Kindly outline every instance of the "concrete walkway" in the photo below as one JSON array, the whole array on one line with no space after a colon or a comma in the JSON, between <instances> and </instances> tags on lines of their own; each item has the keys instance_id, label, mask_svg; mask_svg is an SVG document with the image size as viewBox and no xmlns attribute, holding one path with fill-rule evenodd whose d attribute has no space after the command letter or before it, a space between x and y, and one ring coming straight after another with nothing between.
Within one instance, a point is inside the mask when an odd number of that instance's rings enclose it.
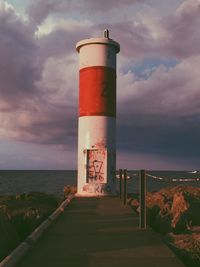
<instances>
[{"instance_id":1,"label":"concrete walkway","mask_svg":"<svg viewBox=\"0 0 200 267\"><path fill-rule=\"evenodd\" d=\"M183 267L184 265L180 262L166 245L162 241L159 235L150 230L138 230L138 217L130 207L124 207L117 197L105 197L103 198L75 198L60 217L56 220L28 253L17 265L17 267L79 267L144 267L146 266L151 267Z\"/></svg>"}]
</instances>

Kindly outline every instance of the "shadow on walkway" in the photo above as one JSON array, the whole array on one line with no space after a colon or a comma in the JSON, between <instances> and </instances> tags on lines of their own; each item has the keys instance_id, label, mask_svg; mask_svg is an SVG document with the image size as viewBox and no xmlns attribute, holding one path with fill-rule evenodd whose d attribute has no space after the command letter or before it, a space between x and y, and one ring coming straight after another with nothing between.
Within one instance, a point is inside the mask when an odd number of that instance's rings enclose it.
<instances>
[{"instance_id":1,"label":"shadow on walkway","mask_svg":"<svg viewBox=\"0 0 200 267\"><path fill-rule=\"evenodd\" d=\"M41 267L68 267L105 267L109 266L118 267L127 267L131 266L138 267L151 266L155 267L159 266L166 267L179 267L184 266L162 241L160 236L151 230L138 230L138 216L132 211L130 207L124 207L122 203L116 197L104 197L102 198L75 198L65 211L53 224L39 240L32 249L17 265L17 267L30 267L34 266Z\"/></svg>"}]
</instances>

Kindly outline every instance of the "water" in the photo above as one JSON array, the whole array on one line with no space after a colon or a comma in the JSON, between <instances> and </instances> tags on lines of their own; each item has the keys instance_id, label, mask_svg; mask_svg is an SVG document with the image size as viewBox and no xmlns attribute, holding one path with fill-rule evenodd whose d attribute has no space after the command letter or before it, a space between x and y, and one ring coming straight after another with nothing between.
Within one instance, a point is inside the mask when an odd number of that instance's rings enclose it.
<instances>
[{"instance_id":1,"label":"water","mask_svg":"<svg viewBox=\"0 0 200 267\"><path fill-rule=\"evenodd\" d=\"M13 194L26 193L30 192L37 191L48 193L56 195L63 195L63 187L66 185L77 185L77 171L20 171L16 171L0 171L0 195L9 194ZM147 191L156 191L162 188L172 186L178 185L178 184L195 186L196 187L200 187L200 182L167 182L163 181L155 180L147 176ZM200 174L191 174L186 171L152 171L148 173L153 175L158 176L165 178L195 178L200 177ZM137 171L129 171L129 173L133 178L128 181L128 192L138 193L138 188L139 180ZM134 174L138 176L134 176Z\"/></svg>"},{"instance_id":2,"label":"water","mask_svg":"<svg viewBox=\"0 0 200 267\"><path fill-rule=\"evenodd\" d=\"M0 171L0 195L9 194L13 194L26 193L36 191L43 192L56 195L63 195L63 187L66 185L76 185L77 171L49 171L46 170L42 171L20 171L12 171Z\"/></svg>"},{"instance_id":3,"label":"water","mask_svg":"<svg viewBox=\"0 0 200 267\"><path fill-rule=\"evenodd\" d=\"M169 181L154 179L148 176L146 176L147 186L147 191L151 192L161 190L159 189L180 185L188 185L196 187L200 187L200 181L188 182L183 182L177 181L175 182L171 180L174 179L178 179L182 178L191 179L200 178L200 173L194 174L189 173L189 171L146 171L146 173L154 176L163 178L168 180ZM128 192L131 193L138 193L139 191L139 173L136 171L128 171L128 176L129 174L132 178L128 180Z\"/></svg>"}]
</instances>

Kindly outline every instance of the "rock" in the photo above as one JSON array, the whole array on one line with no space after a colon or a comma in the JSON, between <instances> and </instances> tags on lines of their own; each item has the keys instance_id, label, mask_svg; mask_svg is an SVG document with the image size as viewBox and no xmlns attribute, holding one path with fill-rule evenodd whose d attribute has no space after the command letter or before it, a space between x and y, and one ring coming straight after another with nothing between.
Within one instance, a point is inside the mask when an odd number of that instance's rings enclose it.
<instances>
[{"instance_id":1,"label":"rock","mask_svg":"<svg viewBox=\"0 0 200 267\"><path fill-rule=\"evenodd\" d=\"M63 190L64 196L66 199L68 195L71 194L75 194L77 191L77 187L75 186L65 185L67 186L64 186Z\"/></svg>"},{"instance_id":2,"label":"rock","mask_svg":"<svg viewBox=\"0 0 200 267\"><path fill-rule=\"evenodd\" d=\"M174 194L173 199L173 200L170 212L172 216L171 225L173 228L180 232L181 231L185 230L187 226L187 217L185 216L181 216L188 210L189 206L184 197L183 192L178 192Z\"/></svg>"},{"instance_id":3,"label":"rock","mask_svg":"<svg viewBox=\"0 0 200 267\"><path fill-rule=\"evenodd\" d=\"M28 194L22 194L15 196L0 196L0 257L1 259L7 255L12 250L21 242L43 221L56 209L60 201L54 196L43 193L37 192L33 192Z\"/></svg>"},{"instance_id":4,"label":"rock","mask_svg":"<svg viewBox=\"0 0 200 267\"><path fill-rule=\"evenodd\" d=\"M0 261L10 252L19 244L20 240L20 239L16 231L15 227L13 227L13 226L7 217L4 212L0 211Z\"/></svg>"},{"instance_id":5,"label":"rock","mask_svg":"<svg viewBox=\"0 0 200 267\"><path fill-rule=\"evenodd\" d=\"M130 205L136 210L139 206L139 200L137 199L130 199L129 201L129 205Z\"/></svg>"},{"instance_id":6,"label":"rock","mask_svg":"<svg viewBox=\"0 0 200 267\"><path fill-rule=\"evenodd\" d=\"M157 192L151 193L147 193L146 199L147 209L147 222L152 228L161 233L165 235L165 240L166 242L188 267L195 267L200 266L200 212L199 214L200 206L200 188L196 188L189 186L182 186L178 186L169 188L165 188ZM137 211L139 212L139 204L138 197L134 196L133 198L129 200L130 205Z\"/></svg>"},{"instance_id":7,"label":"rock","mask_svg":"<svg viewBox=\"0 0 200 267\"><path fill-rule=\"evenodd\" d=\"M169 233L165 238L165 240L175 253L182 259L186 266L191 267L199 267L200 265L200 233L185 234L181 234L175 235L177 234Z\"/></svg>"},{"instance_id":8,"label":"rock","mask_svg":"<svg viewBox=\"0 0 200 267\"><path fill-rule=\"evenodd\" d=\"M155 229L160 232L165 233L173 231L175 233L179 233L185 230L188 230L192 226L200 224L199 208L200 206L200 188L194 188L190 186L178 186L170 188L166 188L154 193L147 193L146 199L147 207L147 223ZM135 197L134 199L130 200L130 204L133 205L135 210L139 211L139 203L137 199L137 202Z\"/></svg>"}]
</instances>

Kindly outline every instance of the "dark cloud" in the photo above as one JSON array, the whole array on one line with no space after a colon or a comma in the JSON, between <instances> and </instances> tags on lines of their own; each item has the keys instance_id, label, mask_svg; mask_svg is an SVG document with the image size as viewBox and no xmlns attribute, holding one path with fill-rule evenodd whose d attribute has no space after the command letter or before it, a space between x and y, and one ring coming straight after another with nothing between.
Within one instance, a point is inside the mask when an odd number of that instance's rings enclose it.
<instances>
[{"instance_id":1,"label":"dark cloud","mask_svg":"<svg viewBox=\"0 0 200 267\"><path fill-rule=\"evenodd\" d=\"M76 53L75 46L76 43L82 39L85 39L91 31L95 31L93 26L79 26L73 31L68 30L61 28L57 28L47 35L41 36L39 40L38 39L38 43L40 47L40 51L41 57L45 59L51 57L62 57L68 54L72 53Z\"/></svg>"},{"instance_id":2,"label":"dark cloud","mask_svg":"<svg viewBox=\"0 0 200 267\"><path fill-rule=\"evenodd\" d=\"M172 157L178 157L185 158L189 159L191 156L200 158L200 142L199 138L200 132L200 128L197 122L195 123L191 123L191 117L179 118L175 118L167 116L151 115L146 114L142 116L141 114L132 114L132 116L128 116L124 117L119 115L120 121L118 129L118 143L120 150L132 151L136 153L150 153L165 156ZM131 125L129 124L123 123L124 119L131 121Z\"/></svg>"},{"instance_id":3,"label":"dark cloud","mask_svg":"<svg viewBox=\"0 0 200 267\"><path fill-rule=\"evenodd\" d=\"M22 98L30 96L35 90L34 82L40 80L41 76L41 66L39 61L37 45L28 25L24 22L18 18L12 9L6 8L8 9L0 9L0 59L0 93L1 101L9 102L11 101L13 105L18 105Z\"/></svg>"},{"instance_id":4,"label":"dark cloud","mask_svg":"<svg viewBox=\"0 0 200 267\"><path fill-rule=\"evenodd\" d=\"M66 146L70 144L73 139L73 146L75 142L74 136L76 136L77 130L76 110L69 108L61 108L56 110L51 108L49 111L46 107L36 112L34 117L32 113L25 112L17 119L17 123L16 125L19 133L18 140L25 140L31 142L45 144L61 145Z\"/></svg>"},{"instance_id":5,"label":"dark cloud","mask_svg":"<svg viewBox=\"0 0 200 267\"><path fill-rule=\"evenodd\" d=\"M6 120L1 120L1 126L4 130L7 137L15 140L32 143L52 145L57 145L63 148L70 147L75 147L77 142L76 138L77 134L77 112L76 108L69 106L63 106L55 105L51 106L46 100L36 99L32 102L26 103L23 108L19 109L14 113L6 113Z\"/></svg>"},{"instance_id":6,"label":"dark cloud","mask_svg":"<svg viewBox=\"0 0 200 267\"><path fill-rule=\"evenodd\" d=\"M0 112L1 133L8 138L29 142L67 146L71 143L75 144L75 136L77 120L76 119L77 102L74 98L75 93L69 93L74 82L73 89L75 85L74 81L71 81L71 68L74 64L73 60L66 57L75 49L72 45L73 41L81 32L81 30L70 34L63 30L59 29L50 34L45 37L37 38L29 24L16 15L13 9L3 5L4 8L0 9L0 56L1 60L0 65L0 108ZM65 56L65 60L60 63L55 60L51 61L51 58L61 58ZM66 74L63 78L61 64L66 70ZM73 106L70 102L73 101Z\"/></svg>"},{"instance_id":7,"label":"dark cloud","mask_svg":"<svg viewBox=\"0 0 200 267\"><path fill-rule=\"evenodd\" d=\"M148 80L138 81L127 78L128 82L124 81L124 94L127 95L118 106L118 142L120 149L132 150L136 152L149 153L171 157L179 157L190 160L190 157L196 157L200 158L200 142L199 138L200 132L200 93L199 89L200 85L200 79L195 70L199 64L199 58L194 57L186 59L171 70L167 70L162 66L152 73Z\"/></svg>"}]
</instances>

